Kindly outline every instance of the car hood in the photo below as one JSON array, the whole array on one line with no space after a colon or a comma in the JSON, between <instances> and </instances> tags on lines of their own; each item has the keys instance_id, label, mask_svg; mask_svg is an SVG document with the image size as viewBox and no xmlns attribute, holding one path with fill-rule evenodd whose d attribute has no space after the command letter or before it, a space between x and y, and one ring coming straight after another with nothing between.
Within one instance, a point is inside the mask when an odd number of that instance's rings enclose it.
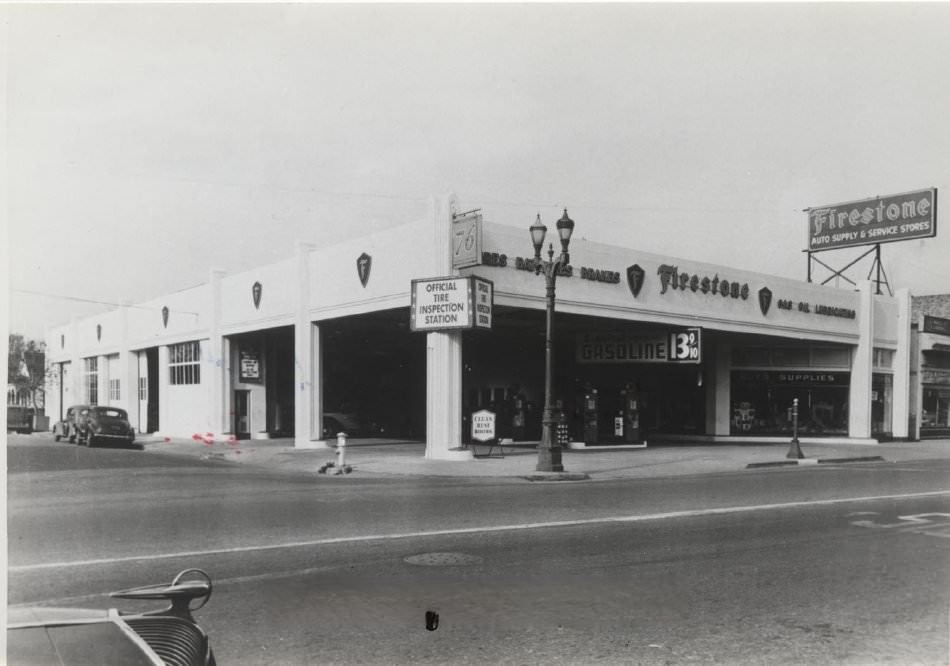
<instances>
[{"instance_id":1,"label":"car hood","mask_svg":"<svg viewBox=\"0 0 950 666\"><path fill-rule=\"evenodd\" d=\"M156 664L145 650L130 637L107 611L79 609L47 608L10 609L8 616L7 649L8 664L29 664L33 666L65 666L71 664L120 664L132 666L146 666Z\"/></svg>"},{"instance_id":2,"label":"car hood","mask_svg":"<svg viewBox=\"0 0 950 666\"><path fill-rule=\"evenodd\" d=\"M87 622L98 619L105 621L109 616L109 610L76 608L38 607L10 607L7 613L7 622L10 627L23 624L63 624L73 622Z\"/></svg>"}]
</instances>

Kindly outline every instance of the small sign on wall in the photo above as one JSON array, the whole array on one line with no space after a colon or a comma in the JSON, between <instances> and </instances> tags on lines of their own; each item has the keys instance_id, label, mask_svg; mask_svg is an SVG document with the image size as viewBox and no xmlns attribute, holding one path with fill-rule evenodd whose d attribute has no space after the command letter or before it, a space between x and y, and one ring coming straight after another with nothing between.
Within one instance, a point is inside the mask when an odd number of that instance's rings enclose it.
<instances>
[{"instance_id":1,"label":"small sign on wall","mask_svg":"<svg viewBox=\"0 0 950 666\"><path fill-rule=\"evenodd\" d=\"M250 350L241 350L239 354L239 380L242 382L260 382L261 378L260 357L259 352Z\"/></svg>"},{"instance_id":2,"label":"small sign on wall","mask_svg":"<svg viewBox=\"0 0 950 666\"><path fill-rule=\"evenodd\" d=\"M482 218L480 214L473 212L455 217L452 222L452 241L453 245L452 264L453 268L465 268L481 264L482 242Z\"/></svg>"}]
</instances>

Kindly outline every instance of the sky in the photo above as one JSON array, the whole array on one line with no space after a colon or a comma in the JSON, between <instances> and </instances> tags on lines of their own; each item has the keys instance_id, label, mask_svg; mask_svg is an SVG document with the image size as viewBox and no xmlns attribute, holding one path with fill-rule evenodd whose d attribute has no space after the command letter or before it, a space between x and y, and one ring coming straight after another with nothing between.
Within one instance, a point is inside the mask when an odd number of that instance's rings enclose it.
<instances>
[{"instance_id":1,"label":"sky","mask_svg":"<svg viewBox=\"0 0 950 666\"><path fill-rule=\"evenodd\" d=\"M550 227L567 206L578 236L660 254L805 280L806 208L934 187L950 195L950 3L533 4L32 4L0 6L3 107L10 330L41 340L45 327L205 283L212 268L235 272L292 256L295 240L327 245L424 216L429 196L455 192L463 210L480 207L486 220L525 228L526 255L531 251L527 229L538 213ZM891 287L924 294L950 293L950 229L938 213L936 238L884 244L881 256ZM820 253L816 258L840 268L864 252L864 248ZM864 280L870 271L869 256L847 274ZM816 282L830 276L816 267Z\"/></svg>"}]
</instances>

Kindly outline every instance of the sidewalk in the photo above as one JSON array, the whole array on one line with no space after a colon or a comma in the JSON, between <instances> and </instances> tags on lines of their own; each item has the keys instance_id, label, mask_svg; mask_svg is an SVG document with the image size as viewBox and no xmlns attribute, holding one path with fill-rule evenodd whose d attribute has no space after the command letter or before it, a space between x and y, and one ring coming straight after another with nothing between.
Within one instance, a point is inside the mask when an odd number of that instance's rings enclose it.
<instances>
[{"instance_id":1,"label":"sidewalk","mask_svg":"<svg viewBox=\"0 0 950 666\"><path fill-rule=\"evenodd\" d=\"M757 467L877 461L889 464L912 460L950 459L950 439L874 444L800 442L804 460L788 459L789 443L710 443L706 444L652 443L646 448L627 449L563 450L562 459L565 474L536 473L537 449L532 445L505 446L503 458L495 448L492 458L481 457L489 451L486 446L477 446L478 457L472 461L448 461L426 460L424 442L376 439L353 439L348 442L345 462L352 470L349 477L410 476L528 478L533 480L646 478L737 471ZM191 439L168 439L146 436L137 440L147 452L250 465L276 470L317 473L323 465L337 460L335 447L323 449L295 449L292 439L249 440L231 441ZM327 470L332 477L335 468Z\"/></svg>"}]
</instances>

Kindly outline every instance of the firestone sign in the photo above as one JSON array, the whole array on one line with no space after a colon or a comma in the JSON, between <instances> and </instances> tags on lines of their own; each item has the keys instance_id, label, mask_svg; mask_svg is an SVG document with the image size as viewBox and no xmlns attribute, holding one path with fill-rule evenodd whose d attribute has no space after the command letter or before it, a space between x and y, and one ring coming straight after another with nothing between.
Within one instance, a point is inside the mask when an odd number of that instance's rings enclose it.
<instances>
[{"instance_id":1,"label":"firestone sign","mask_svg":"<svg viewBox=\"0 0 950 666\"><path fill-rule=\"evenodd\" d=\"M933 237L936 233L937 189L931 188L923 190L807 209L808 221L808 251L812 252L887 242Z\"/></svg>"}]
</instances>

